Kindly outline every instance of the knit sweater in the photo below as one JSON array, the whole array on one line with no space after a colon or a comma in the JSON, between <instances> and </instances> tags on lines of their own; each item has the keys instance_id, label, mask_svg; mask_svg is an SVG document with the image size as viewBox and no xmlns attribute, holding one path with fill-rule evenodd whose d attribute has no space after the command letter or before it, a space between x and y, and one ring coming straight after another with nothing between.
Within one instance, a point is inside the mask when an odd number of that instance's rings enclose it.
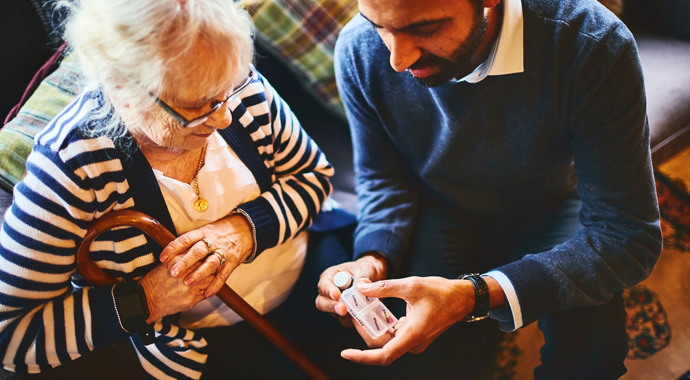
<instances>
[{"instance_id":1,"label":"knit sweater","mask_svg":"<svg viewBox=\"0 0 690 380\"><path fill-rule=\"evenodd\" d=\"M92 137L84 132L95 121L89 121L88 113L102 106L102 94L98 88L89 87L36 136L34 148L27 161L27 176L15 187L13 204L6 214L0 235L0 352L5 368L16 372L40 372L74 359L89 351L129 336L119 324L111 292L112 285L89 288L75 271L75 255L90 222L114 210L131 209L143 212L157 219L174 234L175 229L153 172L146 159L134 144L127 148L121 142L131 138L115 141L105 136ZM261 190L261 196L239 206L249 217L256 234L256 254L286 241L307 228L332 190L328 178L334 172L323 154L304 131L288 107L260 74L231 106L232 124L219 132L253 174ZM131 337L145 370L154 377L200 378L209 348L199 334L176 326L173 320L163 319L155 323L157 334L155 345L144 346L136 334ZM130 226L104 232L91 246L91 259L108 274L119 279L136 280L155 267L162 248L140 231Z\"/></svg>"},{"instance_id":2,"label":"knit sweater","mask_svg":"<svg viewBox=\"0 0 690 380\"><path fill-rule=\"evenodd\" d=\"M479 83L451 82L430 89L417 84L408 72L396 73L389 65L390 53L371 24L358 14L341 32L336 46L336 76L353 136L359 223L355 235L355 258L367 251L381 251L389 260L394 274L407 258L421 201L427 196L442 199L461 213L481 217L526 210L547 200L557 199L577 189L582 205L580 216L582 227L578 235L546 252L535 252L498 268L513 284L521 306L523 326L550 312L576 307L603 304L615 293L648 277L661 251L661 232L651 164L643 78L633 36L617 18L593 0L523 0L524 40L524 73L487 77Z\"/></svg>"}]
</instances>

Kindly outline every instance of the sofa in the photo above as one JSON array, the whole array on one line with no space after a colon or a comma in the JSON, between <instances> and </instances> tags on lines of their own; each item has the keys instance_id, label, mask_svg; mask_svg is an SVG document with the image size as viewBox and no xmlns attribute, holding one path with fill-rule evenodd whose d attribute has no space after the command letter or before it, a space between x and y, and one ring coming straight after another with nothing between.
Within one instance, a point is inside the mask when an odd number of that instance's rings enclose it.
<instances>
[{"instance_id":1,"label":"sofa","mask_svg":"<svg viewBox=\"0 0 690 380\"><path fill-rule=\"evenodd\" d=\"M351 0L240 0L249 8L256 25L257 68L286 100L305 128L325 153L336 169L333 183L335 190L333 197L343 208L355 212L354 178L349 130L339 103L332 70L332 50L339 28L356 13L356 2ZM637 39L646 87L653 163L655 168L690 145L690 27L686 20L690 18L690 2L681 0L626 0L621 17L632 30ZM24 1L35 6L12 9L17 15L3 14L2 18L33 17L33 22L11 24L13 28L22 27L24 35L36 35L33 48L28 42L22 49L35 51L16 51L9 55L19 61L7 66L0 60L0 88L6 89L5 98L13 99L11 104L0 104L0 110L8 111L14 103L20 102L25 91L23 87L5 86L17 81L15 73L8 71L20 65L37 71L47 60L60 44L54 36L47 33L45 9L38 0ZM6 124L0 135L0 208L0 217L11 202L11 184L21 178L17 173L8 181L4 171L8 165L21 166L21 159L27 152L20 152L13 143L8 143L7 136L23 138L25 149L28 136L14 125ZM9 123L16 123L17 119L37 116L21 112ZM49 65L37 79L49 74L55 67ZM30 99L36 88L28 88L25 99ZM675 7L668 5L672 1L685 5ZM660 21L675 18L677 24ZM276 27L275 19L280 19L281 29ZM32 77L22 79L28 84Z\"/></svg>"}]
</instances>

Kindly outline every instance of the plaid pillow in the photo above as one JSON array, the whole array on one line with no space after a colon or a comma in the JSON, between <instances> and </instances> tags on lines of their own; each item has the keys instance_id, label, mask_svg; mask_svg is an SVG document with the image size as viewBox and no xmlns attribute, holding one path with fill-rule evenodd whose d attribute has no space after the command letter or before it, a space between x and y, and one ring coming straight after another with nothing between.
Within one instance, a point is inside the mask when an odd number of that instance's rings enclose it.
<instances>
[{"instance_id":1,"label":"plaid pillow","mask_svg":"<svg viewBox=\"0 0 690 380\"><path fill-rule=\"evenodd\" d=\"M56 70L44 79L33 94L21 108L16 117L6 124L0 131L0 187L9 191L22 179L26 171L26 159L32 148L34 136L56 115L68 104L73 100L82 89L81 82L79 78L80 72L72 56L67 56Z\"/></svg>"},{"instance_id":2,"label":"plaid pillow","mask_svg":"<svg viewBox=\"0 0 690 380\"><path fill-rule=\"evenodd\" d=\"M308 91L338 115L345 116L336 85L333 64L333 57L335 42L339 32L349 20L358 13L357 0L240 0L239 3L247 9L252 16L256 29L256 43L276 57L290 68Z\"/></svg>"}]
</instances>

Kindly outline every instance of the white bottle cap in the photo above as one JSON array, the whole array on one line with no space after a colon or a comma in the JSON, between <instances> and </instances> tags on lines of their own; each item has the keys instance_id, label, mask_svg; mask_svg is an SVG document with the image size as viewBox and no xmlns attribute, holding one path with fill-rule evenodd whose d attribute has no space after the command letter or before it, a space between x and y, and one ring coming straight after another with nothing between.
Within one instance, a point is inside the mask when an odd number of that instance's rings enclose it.
<instances>
[{"instance_id":1,"label":"white bottle cap","mask_svg":"<svg viewBox=\"0 0 690 380\"><path fill-rule=\"evenodd\" d=\"M344 272L339 272L335 274L333 278L333 282L339 289L343 290L349 288L352 284L354 280L353 277Z\"/></svg>"}]
</instances>

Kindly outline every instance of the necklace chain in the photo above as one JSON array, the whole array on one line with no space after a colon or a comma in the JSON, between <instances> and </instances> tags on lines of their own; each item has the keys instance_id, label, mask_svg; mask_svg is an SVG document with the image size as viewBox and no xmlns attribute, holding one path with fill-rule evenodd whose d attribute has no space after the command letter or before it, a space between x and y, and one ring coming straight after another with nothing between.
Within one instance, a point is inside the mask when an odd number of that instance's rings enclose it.
<instances>
[{"instance_id":1,"label":"necklace chain","mask_svg":"<svg viewBox=\"0 0 690 380\"><path fill-rule=\"evenodd\" d=\"M196 194L197 198L194 203L195 209L199 212L203 212L207 210L208 206L208 201L200 196L200 193L198 185L198 175L203 165L206 150L206 146L203 146L199 162L195 172L195 175L193 181L194 186L193 186L195 194Z\"/></svg>"}]
</instances>

